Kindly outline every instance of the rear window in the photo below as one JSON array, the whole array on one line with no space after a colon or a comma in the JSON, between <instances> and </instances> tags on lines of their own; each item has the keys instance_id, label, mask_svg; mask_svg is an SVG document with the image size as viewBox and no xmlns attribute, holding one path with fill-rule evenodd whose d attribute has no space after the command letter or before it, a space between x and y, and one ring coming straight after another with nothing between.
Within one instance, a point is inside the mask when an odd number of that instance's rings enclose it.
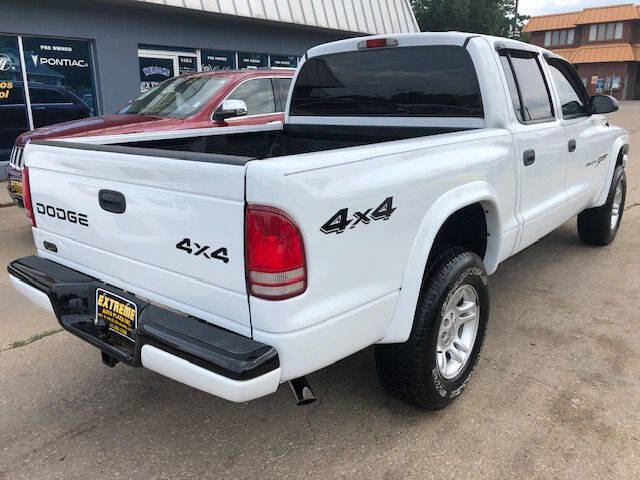
<instances>
[{"instance_id":1,"label":"rear window","mask_svg":"<svg viewBox=\"0 0 640 480\"><path fill-rule=\"evenodd\" d=\"M305 62L298 76L292 96L290 114L301 116L378 116L401 117L483 117L483 106L476 72L466 49L453 46L426 46L377 49L373 50L348 52L312 58Z\"/></svg>"}]
</instances>

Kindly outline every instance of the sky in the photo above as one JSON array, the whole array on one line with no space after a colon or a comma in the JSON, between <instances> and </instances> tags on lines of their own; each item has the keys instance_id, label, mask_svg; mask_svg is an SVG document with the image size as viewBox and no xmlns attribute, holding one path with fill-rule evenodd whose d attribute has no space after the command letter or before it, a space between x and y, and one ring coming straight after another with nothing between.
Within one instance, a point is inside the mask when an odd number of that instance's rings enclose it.
<instances>
[{"instance_id":1,"label":"sky","mask_svg":"<svg viewBox=\"0 0 640 480\"><path fill-rule=\"evenodd\" d=\"M631 0L520 0L519 13L531 16L574 11L578 11L584 8L616 4L633 3L637 3L637 1Z\"/></svg>"}]
</instances>

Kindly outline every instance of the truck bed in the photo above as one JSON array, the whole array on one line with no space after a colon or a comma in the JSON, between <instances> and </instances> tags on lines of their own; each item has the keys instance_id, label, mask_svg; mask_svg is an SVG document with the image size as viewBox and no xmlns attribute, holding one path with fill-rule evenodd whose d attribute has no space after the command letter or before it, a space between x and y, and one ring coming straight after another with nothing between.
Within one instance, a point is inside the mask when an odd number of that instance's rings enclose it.
<instances>
[{"instance_id":1,"label":"truck bed","mask_svg":"<svg viewBox=\"0 0 640 480\"><path fill-rule=\"evenodd\" d=\"M117 143L105 148L112 150L114 146L154 150L160 157L165 150L193 153L197 155L184 157L185 160L209 161L216 163L236 163L243 164L250 160L278 157L337 149L421 137L437 135L468 130L467 128L413 127L387 127L319 125L286 125L280 130L257 131L229 134L217 134L136 142ZM151 155L150 151L145 151L145 155Z\"/></svg>"}]
</instances>

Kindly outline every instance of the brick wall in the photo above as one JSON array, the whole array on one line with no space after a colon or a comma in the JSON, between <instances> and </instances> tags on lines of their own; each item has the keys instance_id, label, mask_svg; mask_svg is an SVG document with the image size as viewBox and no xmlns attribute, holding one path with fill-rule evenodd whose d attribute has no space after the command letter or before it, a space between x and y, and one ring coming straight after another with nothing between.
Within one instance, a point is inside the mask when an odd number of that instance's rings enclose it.
<instances>
[{"instance_id":1,"label":"brick wall","mask_svg":"<svg viewBox=\"0 0 640 480\"><path fill-rule=\"evenodd\" d=\"M596 94L596 85L591 85L591 77L596 76L602 79L615 75L621 77L621 85L619 90L614 90L612 94L619 100L632 99L634 94L635 86L635 72L636 74L635 64L629 63L595 63L591 64L583 64L577 65L577 70L580 77L587 80L587 89L590 95ZM622 98L625 92L625 85L627 85L626 98ZM601 93L610 94L612 93L608 90Z\"/></svg>"}]
</instances>

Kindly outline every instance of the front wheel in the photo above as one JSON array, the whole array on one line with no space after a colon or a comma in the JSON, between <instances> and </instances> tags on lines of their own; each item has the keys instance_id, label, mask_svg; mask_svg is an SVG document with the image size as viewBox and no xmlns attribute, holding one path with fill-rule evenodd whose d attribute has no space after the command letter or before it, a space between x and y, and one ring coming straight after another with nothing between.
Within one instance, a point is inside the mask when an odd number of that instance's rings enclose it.
<instances>
[{"instance_id":1,"label":"front wheel","mask_svg":"<svg viewBox=\"0 0 640 480\"><path fill-rule=\"evenodd\" d=\"M474 253L458 248L444 248L436 255L425 275L409 340L405 344L387 345L377 345L375 349L376 364L379 378L387 391L404 401L420 408L436 410L447 406L462 393L470 378L478 359L485 335L489 316L489 296L486 271L481 259Z\"/></svg>"},{"instance_id":2,"label":"front wheel","mask_svg":"<svg viewBox=\"0 0 640 480\"><path fill-rule=\"evenodd\" d=\"M606 203L601 207L589 209L579 214L578 219L578 230L581 241L587 244L601 246L606 246L613 242L618 232L622 219L624 211L626 196L626 176L623 166L618 166L615 170Z\"/></svg>"}]
</instances>

